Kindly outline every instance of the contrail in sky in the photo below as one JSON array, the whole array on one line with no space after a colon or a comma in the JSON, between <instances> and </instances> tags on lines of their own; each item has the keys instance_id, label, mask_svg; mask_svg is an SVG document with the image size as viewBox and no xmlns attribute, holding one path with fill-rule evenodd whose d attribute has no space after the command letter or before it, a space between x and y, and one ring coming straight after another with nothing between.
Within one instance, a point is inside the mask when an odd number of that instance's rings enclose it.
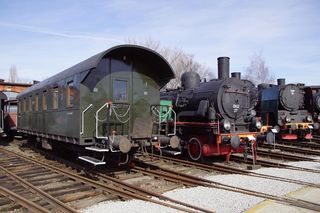
<instances>
[{"instance_id":1,"label":"contrail in sky","mask_svg":"<svg viewBox=\"0 0 320 213\"><path fill-rule=\"evenodd\" d=\"M113 42L122 43L125 42L122 40L111 38L95 36L86 35L76 34L65 33L61 32L57 32L41 28L27 25L16 24L10 23L0 22L0 26L6 27L18 30L24 31L37 33L50 35L55 36L63 37L68 38L75 38L84 39L97 40Z\"/></svg>"}]
</instances>

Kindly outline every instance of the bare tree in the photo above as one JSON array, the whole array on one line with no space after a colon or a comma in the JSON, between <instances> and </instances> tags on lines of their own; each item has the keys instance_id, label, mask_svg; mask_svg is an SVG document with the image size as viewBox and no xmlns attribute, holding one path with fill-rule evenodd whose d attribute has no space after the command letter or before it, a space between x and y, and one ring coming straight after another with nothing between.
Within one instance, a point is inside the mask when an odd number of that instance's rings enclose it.
<instances>
[{"instance_id":1,"label":"bare tree","mask_svg":"<svg viewBox=\"0 0 320 213\"><path fill-rule=\"evenodd\" d=\"M188 54L180 48L164 47L161 46L159 41L156 41L149 38L142 42L138 42L133 39L127 39L128 43L134 44L138 44L149 48L161 54L169 63L173 69L175 73L176 78L171 80L166 86L166 88L178 88L181 84L181 75L185 72L197 72L202 79L207 78L212 78L213 74L210 70L208 66L199 62L194 59L194 55Z\"/></svg>"},{"instance_id":2,"label":"bare tree","mask_svg":"<svg viewBox=\"0 0 320 213\"><path fill-rule=\"evenodd\" d=\"M259 54L255 53L250 59L250 63L248 67L246 69L244 74L244 78L250 80L255 84L266 83L274 83L275 79L275 76L270 72L269 67L266 66L266 63L264 58L261 52Z\"/></svg>"},{"instance_id":3,"label":"bare tree","mask_svg":"<svg viewBox=\"0 0 320 213\"><path fill-rule=\"evenodd\" d=\"M10 82L14 83L18 81L18 73L17 69L15 65L12 65L9 70L9 77L8 82Z\"/></svg>"}]
</instances>

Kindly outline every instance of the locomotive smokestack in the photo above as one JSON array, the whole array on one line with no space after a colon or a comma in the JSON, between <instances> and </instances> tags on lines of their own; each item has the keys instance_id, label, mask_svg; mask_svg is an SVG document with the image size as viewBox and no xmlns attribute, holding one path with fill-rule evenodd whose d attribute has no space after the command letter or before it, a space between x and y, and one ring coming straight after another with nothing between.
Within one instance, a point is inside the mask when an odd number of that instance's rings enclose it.
<instances>
[{"instance_id":1,"label":"locomotive smokestack","mask_svg":"<svg viewBox=\"0 0 320 213\"><path fill-rule=\"evenodd\" d=\"M241 72L232 72L231 75L231 77L239 79L241 79Z\"/></svg>"},{"instance_id":2,"label":"locomotive smokestack","mask_svg":"<svg viewBox=\"0 0 320 213\"><path fill-rule=\"evenodd\" d=\"M278 86L283 86L287 83L285 83L285 79L283 78L279 78L281 79L277 79L277 82Z\"/></svg>"},{"instance_id":3,"label":"locomotive smokestack","mask_svg":"<svg viewBox=\"0 0 320 213\"><path fill-rule=\"evenodd\" d=\"M225 79L229 78L229 59L231 58L227 57L220 57L216 60L218 60L218 79Z\"/></svg>"}]
</instances>

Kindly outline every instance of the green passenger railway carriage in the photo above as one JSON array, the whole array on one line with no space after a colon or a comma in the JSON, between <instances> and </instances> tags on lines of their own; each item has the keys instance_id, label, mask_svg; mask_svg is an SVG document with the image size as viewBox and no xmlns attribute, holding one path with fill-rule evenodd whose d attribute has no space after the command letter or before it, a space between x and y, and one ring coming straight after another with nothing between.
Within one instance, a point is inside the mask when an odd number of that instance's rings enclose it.
<instances>
[{"instance_id":1,"label":"green passenger railway carriage","mask_svg":"<svg viewBox=\"0 0 320 213\"><path fill-rule=\"evenodd\" d=\"M131 154L141 146L153 145L158 142L160 132L157 128L157 122L152 111L155 106L159 108L160 96L159 90L174 77L173 69L162 56L151 50L137 45L120 45L104 51L25 90L18 97L18 130L34 138L42 147L50 150L63 146L77 150L85 150L85 155L78 158L95 165L105 164L104 157L109 153L126 156L127 161ZM91 153L95 154L99 159L91 157Z\"/></svg>"}]
</instances>

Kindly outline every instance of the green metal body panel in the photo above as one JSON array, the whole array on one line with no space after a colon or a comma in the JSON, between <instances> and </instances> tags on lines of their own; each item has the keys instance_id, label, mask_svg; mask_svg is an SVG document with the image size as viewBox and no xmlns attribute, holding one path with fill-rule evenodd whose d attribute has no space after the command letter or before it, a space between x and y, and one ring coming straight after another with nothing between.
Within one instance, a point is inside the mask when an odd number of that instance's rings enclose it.
<instances>
[{"instance_id":1,"label":"green metal body panel","mask_svg":"<svg viewBox=\"0 0 320 213\"><path fill-rule=\"evenodd\" d=\"M170 108L172 105L172 101L170 100L160 100L160 117L166 120L166 121L168 120L172 120L173 118L172 111L169 112Z\"/></svg>"},{"instance_id":2,"label":"green metal body panel","mask_svg":"<svg viewBox=\"0 0 320 213\"><path fill-rule=\"evenodd\" d=\"M29 88L18 96L19 101L21 106L18 110L18 130L31 134L39 135L43 137L52 137L58 140L75 143L81 145L88 145L96 141L96 112L107 102L112 102L112 106L117 107L112 110L106 107L101 110L98 116L98 136L109 136L115 130L116 134L127 135L132 135L134 128L135 122L137 118L148 118L152 117L152 113L150 109L152 105L159 105L160 97L159 89L167 83L174 75L170 65L159 55L151 50L142 47L131 45L122 45L110 49L94 56L44 81ZM114 96L115 81L126 81L126 100L118 102ZM74 101L72 107L67 107L67 83L73 81ZM59 88L58 109L53 109L53 88ZM47 91L47 99L48 110L42 110L43 91ZM23 111L25 100L29 106L29 97L32 97L32 110ZM35 111L35 95L38 94L39 111ZM127 116L120 116L128 111ZM82 127L82 118L84 125ZM86 108L87 112L83 113ZM116 111L118 118L115 114Z\"/></svg>"}]
</instances>

